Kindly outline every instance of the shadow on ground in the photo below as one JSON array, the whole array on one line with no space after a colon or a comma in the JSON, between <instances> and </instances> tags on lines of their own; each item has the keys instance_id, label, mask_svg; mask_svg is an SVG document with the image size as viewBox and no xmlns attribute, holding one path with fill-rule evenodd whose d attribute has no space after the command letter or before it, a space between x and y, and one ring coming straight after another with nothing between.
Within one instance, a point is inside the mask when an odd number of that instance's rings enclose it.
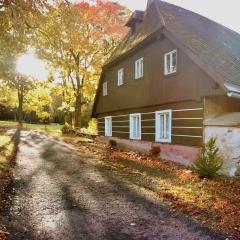
<instances>
[{"instance_id":1,"label":"shadow on ground","mask_svg":"<svg viewBox=\"0 0 240 240\"><path fill-rule=\"evenodd\" d=\"M21 141L17 158L17 164L9 194L9 199L5 214L6 223L10 232L9 239L13 240L24 239L28 240L49 239L67 240L84 239L88 240L92 239L117 240L124 239L129 240L134 239L148 240L166 239L177 240L226 239L219 233L215 233L200 225L181 213L173 213L171 209L162 204L149 192L142 189L137 182L130 182L126 179L94 159L92 155L87 155L82 151L77 152L68 145L41 134L24 131L21 135Z\"/></svg>"}]
</instances>

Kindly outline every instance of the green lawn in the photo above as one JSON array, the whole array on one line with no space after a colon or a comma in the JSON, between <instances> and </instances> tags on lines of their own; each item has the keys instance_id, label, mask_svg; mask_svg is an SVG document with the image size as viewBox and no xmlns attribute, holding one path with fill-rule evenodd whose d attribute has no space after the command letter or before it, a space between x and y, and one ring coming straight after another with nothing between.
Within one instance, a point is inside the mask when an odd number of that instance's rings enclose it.
<instances>
[{"instance_id":1,"label":"green lawn","mask_svg":"<svg viewBox=\"0 0 240 240\"><path fill-rule=\"evenodd\" d=\"M29 130L33 130L48 133L54 136L61 136L61 128L62 126L58 124L51 124L47 125L41 124L34 124L24 123L23 126L23 128ZM15 127L19 124L17 122L9 121L0 121L0 127Z\"/></svg>"}]
</instances>

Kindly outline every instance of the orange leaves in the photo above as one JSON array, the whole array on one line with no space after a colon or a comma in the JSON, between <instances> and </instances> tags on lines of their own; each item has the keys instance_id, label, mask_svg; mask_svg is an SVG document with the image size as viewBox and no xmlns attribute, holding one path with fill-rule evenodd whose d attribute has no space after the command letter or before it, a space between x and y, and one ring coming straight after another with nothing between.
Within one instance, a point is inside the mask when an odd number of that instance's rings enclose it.
<instances>
[{"instance_id":1,"label":"orange leaves","mask_svg":"<svg viewBox=\"0 0 240 240\"><path fill-rule=\"evenodd\" d=\"M95 158L99 159L108 166L120 176L130 181L137 185L139 183L147 189L152 191L160 198L168 203L174 211L179 210L185 212L194 219L209 227L221 230L227 233L233 234L240 238L240 181L238 180L223 178L209 180L207 179L201 179L192 171L181 165L154 157L149 154L141 154L134 152L130 152L113 149L109 149L106 145L98 143L94 143L86 147L79 145L80 149L85 151L86 154L94 154ZM150 185L152 181L155 185Z\"/></svg>"}]
</instances>

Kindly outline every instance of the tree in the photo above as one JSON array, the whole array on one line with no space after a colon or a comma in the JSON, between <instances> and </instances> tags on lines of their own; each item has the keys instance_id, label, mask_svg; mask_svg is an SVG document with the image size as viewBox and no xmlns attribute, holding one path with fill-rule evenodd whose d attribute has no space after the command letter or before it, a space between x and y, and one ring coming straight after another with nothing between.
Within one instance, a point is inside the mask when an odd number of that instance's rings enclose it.
<instances>
[{"instance_id":1,"label":"tree","mask_svg":"<svg viewBox=\"0 0 240 240\"><path fill-rule=\"evenodd\" d=\"M8 83L11 88L15 89L17 93L18 105L18 121L21 125L22 124L23 118L23 106L26 95L33 87L34 86L34 82L29 78L25 76L19 74L14 77L16 78L9 79Z\"/></svg>"},{"instance_id":2,"label":"tree","mask_svg":"<svg viewBox=\"0 0 240 240\"><path fill-rule=\"evenodd\" d=\"M215 137L211 137L207 142L203 144L201 152L198 157L193 164L193 166L196 171L200 177L212 178L216 175L218 171L222 168L223 162L221 155L219 155L219 149L216 145L217 138Z\"/></svg>"},{"instance_id":3,"label":"tree","mask_svg":"<svg viewBox=\"0 0 240 240\"><path fill-rule=\"evenodd\" d=\"M42 0L31 0L27 1L23 0L0 0L0 29L1 33L0 38L0 79L6 82L6 85L13 89L15 89L17 94L18 100L18 119L20 123L22 123L23 117L23 101L25 95L31 87L31 81L27 78L21 75L16 72L16 62L18 57L25 52L29 44L30 32L30 27L29 23L42 14L42 10L47 6Z\"/></svg>"},{"instance_id":4,"label":"tree","mask_svg":"<svg viewBox=\"0 0 240 240\"><path fill-rule=\"evenodd\" d=\"M128 17L129 12L127 10L116 3L107 2L98 0L93 5L83 2L76 4L72 4L66 1L59 1L59 4L48 7L48 12L42 22L42 24L36 31L34 42L40 57L46 60L56 69L61 73L61 77L63 81L63 87L65 87L65 94L67 94L66 90L70 84L74 95L74 124L75 128L80 128L82 121L82 106L93 100L94 95L101 68L103 64L109 56L115 47L126 33L126 29L124 25Z\"/></svg>"}]
</instances>

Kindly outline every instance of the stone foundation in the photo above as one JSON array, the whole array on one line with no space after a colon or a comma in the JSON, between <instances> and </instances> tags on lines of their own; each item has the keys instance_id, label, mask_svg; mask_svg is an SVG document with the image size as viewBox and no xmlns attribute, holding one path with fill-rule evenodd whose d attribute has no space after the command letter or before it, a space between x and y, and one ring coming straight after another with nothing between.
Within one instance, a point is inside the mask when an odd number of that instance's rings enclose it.
<instances>
[{"instance_id":1,"label":"stone foundation","mask_svg":"<svg viewBox=\"0 0 240 240\"><path fill-rule=\"evenodd\" d=\"M222 174L231 176L235 176L239 173L240 161L240 128L238 127L216 126L207 126L204 131L205 133L205 141L207 141L212 137L217 137L217 143L216 143L219 148L219 152L223 158L224 162L223 167L221 171Z\"/></svg>"},{"instance_id":2,"label":"stone foundation","mask_svg":"<svg viewBox=\"0 0 240 240\"><path fill-rule=\"evenodd\" d=\"M116 141L118 147L125 150L136 151L144 153L150 151L152 145L156 146L160 146L161 151L160 156L163 159L172 161L180 163L186 165L191 165L194 160L196 159L198 154L199 154L200 148L196 147L183 146L177 145L163 144L159 143L155 143L144 141L142 141L123 139L113 137L109 137L99 136L96 140L104 143L108 143L109 139L112 139Z\"/></svg>"}]
</instances>

